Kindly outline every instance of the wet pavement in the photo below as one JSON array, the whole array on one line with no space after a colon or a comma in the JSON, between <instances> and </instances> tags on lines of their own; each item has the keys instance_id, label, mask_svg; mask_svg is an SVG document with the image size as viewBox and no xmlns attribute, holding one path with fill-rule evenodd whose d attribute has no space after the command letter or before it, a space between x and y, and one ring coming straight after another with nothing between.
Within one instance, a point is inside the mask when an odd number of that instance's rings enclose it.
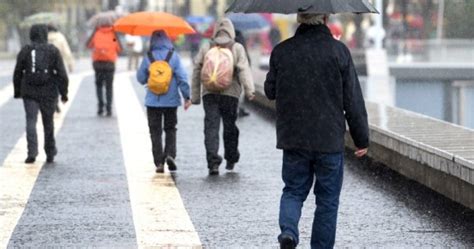
<instances>
[{"instance_id":1,"label":"wet pavement","mask_svg":"<svg viewBox=\"0 0 474 249\"><path fill-rule=\"evenodd\" d=\"M10 241L10 246L33 247L45 247L54 246L69 247L77 245L85 246L89 244L98 247L116 247L129 248L136 245L135 234L127 184L121 149L119 133L116 119L96 118L95 91L92 84L93 76L85 77L80 87L75 100L65 120L62 128L56 137L58 150L57 163L44 166L38 177L22 216L17 225Z\"/></svg>"},{"instance_id":2,"label":"wet pavement","mask_svg":"<svg viewBox=\"0 0 474 249\"><path fill-rule=\"evenodd\" d=\"M133 214L134 205L130 198L120 136L118 118L97 118L93 76L86 76L83 80L57 137L59 152L55 165L45 165L39 173L26 205L9 240L9 247L86 247L131 248L137 247L137 237ZM280 178L282 152L275 149L275 127L271 113L248 104L251 116L239 119L241 159L234 172L227 172L222 164L220 175L211 177L207 175L204 146L202 106L193 106L187 113L180 108L178 115L178 170L173 177L185 208L198 234L204 248L277 248L276 238L278 234L278 202L283 185ZM348 153L346 157L345 175L339 215L336 247L397 248L474 248L474 212L456 204L419 184L409 180L370 160L357 160ZM24 112L20 100L8 100L0 109L0 162L4 161L24 132ZM311 194L306 202L300 224L301 236L301 248L309 248L314 198ZM144 91L131 74L127 78L128 83L133 85L137 99L143 103ZM84 72L90 69L90 65L83 63L77 71ZM156 206L163 205L157 197ZM150 176L155 175L150 164Z\"/></svg>"}]
</instances>

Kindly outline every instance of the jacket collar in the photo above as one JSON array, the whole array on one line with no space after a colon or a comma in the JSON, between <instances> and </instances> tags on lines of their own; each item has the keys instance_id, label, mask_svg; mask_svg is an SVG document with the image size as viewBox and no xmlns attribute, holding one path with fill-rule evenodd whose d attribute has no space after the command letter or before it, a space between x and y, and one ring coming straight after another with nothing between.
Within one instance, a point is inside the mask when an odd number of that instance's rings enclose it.
<instances>
[{"instance_id":1,"label":"jacket collar","mask_svg":"<svg viewBox=\"0 0 474 249\"><path fill-rule=\"evenodd\" d=\"M302 35L308 33L319 34L324 34L332 36L332 35L329 29L326 25L322 24L323 25L313 25L301 24L296 31L295 36L297 36Z\"/></svg>"}]
</instances>

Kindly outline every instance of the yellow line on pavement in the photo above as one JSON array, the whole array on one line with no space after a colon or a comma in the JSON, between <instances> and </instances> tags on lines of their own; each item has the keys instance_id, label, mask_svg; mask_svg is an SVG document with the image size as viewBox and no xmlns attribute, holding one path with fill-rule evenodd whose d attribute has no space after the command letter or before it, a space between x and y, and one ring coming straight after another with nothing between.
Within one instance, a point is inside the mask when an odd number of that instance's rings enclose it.
<instances>
[{"instance_id":1,"label":"yellow line on pavement","mask_svg":"<svg viewBox=\"0 0 474 249\"><path fill-rule=\"evenodd\" d=\"M25 208L34 185L45 160L45 156L40 153L35 163L30 165L23 164L23 160L26 158L27 152L26 134L24 133L10 153L6 158L0 167L0 248L6 248L13 232ZM63 108L61 115L55 117L55 131L56 135L61 128L67 113L74 99L83 78L92 72L70 75L69 98L69 102ZM42 138L42 129L38 129L38 137L40 143ZM42 148L41 143L37 148ZM23 127L25 124L17 124ZM24 115L19 112L18 115Z\"/></svg>"},{"instance_id":2,"label":"yellow line on pavement","mask_svg":"<svg viewBox=\"0 0 474 249\"><path fill-rule=\"evenodd\" d=\"M155 174L150 140L146 118L134 91L130 78L133 74L127 73L117 75L115 84L115 99L124 160L126 168L130 195L131 205L137 238L138 248L202 248L201 243L183 203L178 190L171 176L168 172L164 174Z\"/></svg>"}]
</instances>

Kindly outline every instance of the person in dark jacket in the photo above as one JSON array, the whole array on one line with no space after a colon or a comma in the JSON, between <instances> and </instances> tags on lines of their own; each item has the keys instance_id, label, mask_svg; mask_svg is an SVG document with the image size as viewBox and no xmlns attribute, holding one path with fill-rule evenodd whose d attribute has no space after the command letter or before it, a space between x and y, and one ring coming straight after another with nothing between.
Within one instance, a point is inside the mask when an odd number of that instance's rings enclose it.
<instances>
[{"instance_id":1,"label":"person in dark jacket","mask_svg":"<svg viewBox=\"0 0 474 249\"><path fill-rule=\"evenodd\" d=\"M87 43L87 47L93 50L92 58L93 60L93 66L95 73L96 92L98 100L98 111L97 113L100 117L104 112L104 104L106 108L106 115L110 117L112 114L113 88L113 84L115 69L115 65L118 55L122 51L122 47L112 27L110 26L104 26L97 28L90 38ZM106 92L106 103L103 99L103 93L104 85Z\"/></svg>"},{"instance_id":2,"label":"person in dark jacket","mask_svg":"<svg viewBox=\"0 0 474 249\"><path fill-rule=\"evenodd\" d=\"M235 32L235 42L240 44L243 46L248 59L249 65L251 65L251 60L248 51L245 38L241 30L236 29ZM238 116L240 117L244 117L250 115L250 113L246 111L244 107L242 106L243 100L242 96L239 100L239 109Z\"/></svg>"},{"instance_id":3,"label":"person in dark jacket","mask_svg":"<svg viewBox=\"0 0 474 249\"><path fill-rule=\"evenodd\" d=\"M281 40L281 33L277 25L273 24L271 28L269 34L269 36L272 47L273 48L278 45L278 44Z\"/></svg>"},{"instance_id":4,"label":"person in dark jacket","mask_svg":"<svg viewBox=\"0 0 474 249\"><path fill-rule=\"evenodd\" d=\"M347 121L351 135L357 148L356 156L361 157L366 154L369 143L369 136L367 114L360 86L350 53L346 46L333 38L326 24L328 16L317 14L298 14L298 22L301 23L293 37L277 45L271 54L270 67L264 86L266 96L271 100L276 100L277 130L277 148L283 150L283 161L282 178L285 184L281 199L279 221L281 232L278 238L282 248L294 248L299 242L298 224L301 214L301 209L316 177L314 191L317 206L314 217L311 240L311 248L333 248L335 241L337 215L343 176L344 142Z\"/></svg>"},{"instance_id":5,"label":"person in dark jacket","mask_svg":"<svg viewBox=\"0 0 474 249\"><path fill-rule=\"evenodd\" d=\"M18 55L13 77L14 89L14 98L23 98L24 106L26 114L26 132L27 136L28 156L24 163L34 163L38 154L38 147L36 127L38 112L41 112L42 119L44 128L45 144L44 148L47 156L47 162L52 163L57 152L54 134L54 122L53 118L59 91L63 103L68 102L68 76L59 51L54 45L48 44L48 30L46 25L33 25L30 31L30 37L31 43L22 48Z\"/></svg>"}]
</instances>

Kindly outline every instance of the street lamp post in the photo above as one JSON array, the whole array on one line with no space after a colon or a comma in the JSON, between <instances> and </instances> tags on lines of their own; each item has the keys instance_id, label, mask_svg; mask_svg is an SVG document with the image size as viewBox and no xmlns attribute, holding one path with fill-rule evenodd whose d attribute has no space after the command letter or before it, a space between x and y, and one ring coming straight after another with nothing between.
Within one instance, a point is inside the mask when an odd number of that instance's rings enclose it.
<instances>
[{"instance_id":1,"label":"street lamp post","mask_svg":"<svg viewBox=\"0 0 474 249\"><path fill-rule=\"evenodd\" d=\"M439 4L437 20L437 37L438 41L442 39L443 33L444 18L445 2L444 0L439 0Z\"/></svg>"},{"instance_id":2,"label":"street lamp post","mask_svg":"<svg viewBox=\"0 0 474 249\"><path fill-rule=\"evenodd\" d=\"M384 32L383 21L383 15L384 11L383 6L383 0L377 0L376 3L376 7L380 13L380 14L375 16L375 26L377 31L377 35L375 38L374 45L376 49L382 49L383 47Z\"/></svg>"}]
</instances>

